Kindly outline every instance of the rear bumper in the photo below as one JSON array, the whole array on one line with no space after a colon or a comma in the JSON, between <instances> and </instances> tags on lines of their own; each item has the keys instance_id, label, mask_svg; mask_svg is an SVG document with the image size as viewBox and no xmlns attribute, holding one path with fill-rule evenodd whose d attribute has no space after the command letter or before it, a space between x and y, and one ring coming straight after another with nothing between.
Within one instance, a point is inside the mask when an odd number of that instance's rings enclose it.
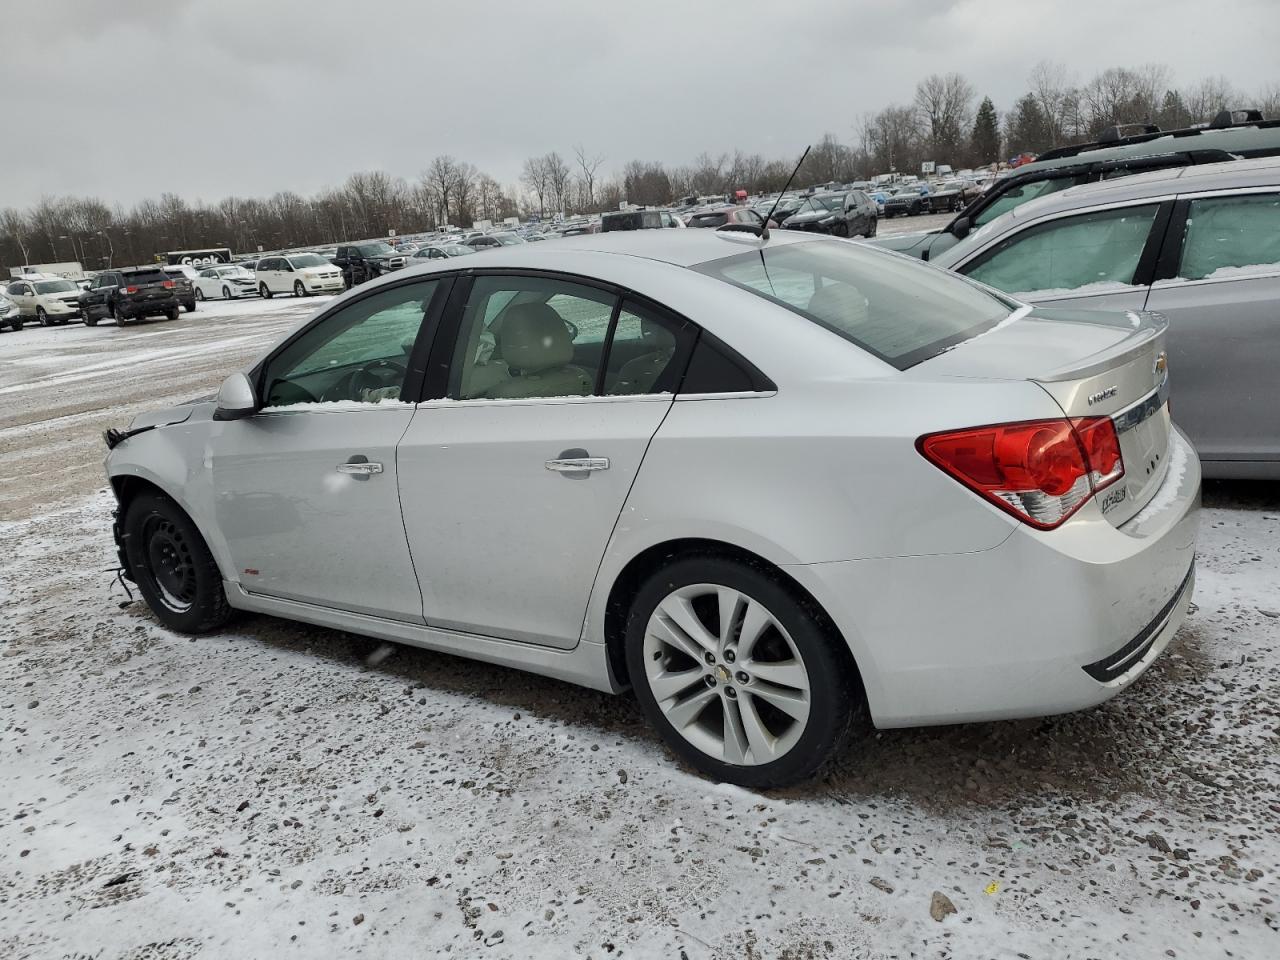
<instances>
[{"instance_id":1,"label":"rear bumper","mask_svg":"<svg viewBox=\"0 0 1280 960\"><path fill-rule=\"evenodd\" d=\"M115 308L117 315L123 315L131 318L152 315L162 315L179 308L181 301L177 296L162 300L150 300L137 302L123 301L117 301Z\"/></svg>"},{"instance_id":2,"label":"rear bumper","mask_svg":"<svg viewBox=\"0 0 1280 960\"><path fill-rule=\"evenodd\" d=\"M1179 471L1172 468L1146 508L1120 528L1112 526L1093 501L1057 531L1038 531L1020 524L998 547L973 553L825 563L786 568L813 592L855 649L874 722L881 728L1049 715L1090 707L1112 697L1139 677L1167 645L1184 619L1194 586L1193 570L1201 481L1198 459L1188 441L1174 429L1169 442L1182 445Z\"/></svg>"}]
</instances>

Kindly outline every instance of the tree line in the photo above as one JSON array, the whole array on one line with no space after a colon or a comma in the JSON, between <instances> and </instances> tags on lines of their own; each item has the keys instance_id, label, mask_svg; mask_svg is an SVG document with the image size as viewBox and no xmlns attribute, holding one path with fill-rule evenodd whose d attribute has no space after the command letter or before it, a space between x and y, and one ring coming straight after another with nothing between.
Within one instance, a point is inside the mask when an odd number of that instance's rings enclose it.
<instances>
[{"instance_id":1,"label":"tree line","mask_svg":"<svg viewBox=\"0 0 1280 960\"><path fill-rule=\"evenodd\" d=\"M741 188L753 194L780 190L793 170L795 157L768 157L739 150L714 154L705 151L683 166L636 158L605 174L606 155L577 144L567 158L556 151L526 159L517 185L504 185L469 162L438 155L413 180L378 171L354 173L341 185L307 197L285 190L266 198L228 197L216 203L191 202L168 192L125 209L94 198L44 198L27 210L0 210L0 261L8 265L77 259L89 268L144 262L166 250L230 247L237 251L335 244L343 240L421 232L448 224L468 226L474 221L616 209L621 202L656 205L687 196L724 195ZM1093 140L1108 126L1151 122L1167 129L1207 122L1221 109L1256 106L1269 118L1280 116L1280 83L1248 95L1221 77L1208 77L1184 88L1173 85L1171 69L1162 64L1109 68L1080 83L1063 64L1043 60L1031 70L1023 91L1002 115L990 96L981 97L962 73L934 74L919 81L910 99L856 119L849 143L828 132L814 143L795 181L800 186L864 179L879 173L918 172L923 161L946 163L956 168L986 166L1022 153L1036 154L1061 145Z\"/></svg>"}]
</instances>

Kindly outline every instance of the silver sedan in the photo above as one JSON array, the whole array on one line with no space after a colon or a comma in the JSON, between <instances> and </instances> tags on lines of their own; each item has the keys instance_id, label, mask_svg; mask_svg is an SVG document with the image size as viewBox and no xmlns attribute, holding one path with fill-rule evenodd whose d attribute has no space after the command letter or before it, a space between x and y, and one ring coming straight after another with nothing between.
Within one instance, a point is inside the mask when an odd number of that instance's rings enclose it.
<instances>
[{"instance_id":1,"label":"silver sedan","mask_svg":"<svg viewBox=\"0 0 1280 960\"><path fill-rule=\"evenodd\" d=\"M1169 420L1164 321L1154 315L1090 313L1044 321L1025 305L910 259L830 237L693 230L614 233L492 250L482 262L440 260L365 284L328 304L210 399L143 416L107 436L120 562L164 625L193 634L219 629L236 610L273 615L499 663L613 692L629 687L672 749L701 772L747 786L771 786L813 775L866 720L882 727L1039 715L1088 707L1119 693L1145 670L1181 624L1191 594L1200 473L1195 452Z\"/></svg>"}]
</instances>

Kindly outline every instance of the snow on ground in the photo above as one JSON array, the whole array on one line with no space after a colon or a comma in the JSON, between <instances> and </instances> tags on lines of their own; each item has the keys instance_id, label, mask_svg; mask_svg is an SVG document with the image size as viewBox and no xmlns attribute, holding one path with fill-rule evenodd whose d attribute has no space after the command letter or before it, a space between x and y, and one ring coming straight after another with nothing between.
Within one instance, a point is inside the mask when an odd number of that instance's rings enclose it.
<instances>
[{"instance_id":1,"label":"snow on ground","mask_svg":"<svg viewBox=\"0 0 1280 960\"><path fill-rule=\"evenodd\" d=\"M148 406L201 393L255 353L241 336L270 340L316 304L281 301L124 330L37 330L38 350L0 336L0 389L47 377L74 376L75 400L60 389L0 393L0 475L21 477L31 448L60 451L55 470L0 502L0 902L0 957L209 958L354 956L766 958L857 957L1275 957L1280 935L1280 651L1280 489L1223 483L1207 489L1195 613L1148 674L1116 700L1085 713L1041 720L868 733L821 782L764 794L713 784L680 767L643 723L634 702L491 666L398 646L390 657L370 639L262 617L242 617L222 635L193 639L166 632L116 585L96 431ZM956 914L930 918L935 890L952 900ZM116 356L113 379L84 375ZM201 348L184 360L149 351Z\"/></svg>"}]
</instances>

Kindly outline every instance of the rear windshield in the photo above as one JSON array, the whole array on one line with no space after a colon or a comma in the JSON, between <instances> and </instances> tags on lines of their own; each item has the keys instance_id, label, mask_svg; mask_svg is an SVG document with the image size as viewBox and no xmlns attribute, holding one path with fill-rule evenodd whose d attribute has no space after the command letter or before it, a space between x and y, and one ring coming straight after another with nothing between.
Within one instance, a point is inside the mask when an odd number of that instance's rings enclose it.
<instances>
[{"instance_id":1,"label":"rear windshield","mask_svg":"<svg viewBox=\"0 0 1280 960\"><path fill-rule=\"evenodd\" d=\"M1010 315L1018 306L959 278L916 261L856 245L834 241L813 241L765 248L696 265L696 270L749 291L813 321L902 371L986 330Z\"/></svg>"},{"instance_id":2,"label":"rear windshield","mask_svg":"<svg viewBox=\"0 0 1280 960\"><path fill-rule=\"evenodd\" d=\"M709 213L697 214L690 217L688 224L691 227L717 227L728 223L728 212L724 211L718 211Z\"/></svg>"},{"instance_id":3,"label":"rear windshield","mask_svg":"<svg viewBox=\"0 0 1280 960\"><path fill-rule=\"evenodd\" d=\"M122 274L123 281L128 285L135 285L168 281L170 278L166 273L159 269L152 269L150 270L141 270L123 273Z\"/></svg>"}]
</instances>

